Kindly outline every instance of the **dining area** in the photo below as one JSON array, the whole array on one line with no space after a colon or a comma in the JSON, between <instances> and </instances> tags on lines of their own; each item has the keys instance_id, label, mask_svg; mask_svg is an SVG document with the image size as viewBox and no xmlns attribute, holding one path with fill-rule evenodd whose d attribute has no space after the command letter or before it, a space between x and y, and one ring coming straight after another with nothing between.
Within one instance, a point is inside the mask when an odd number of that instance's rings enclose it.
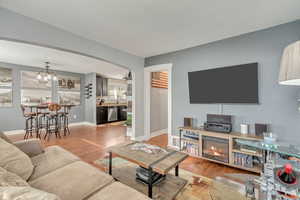
<instances>
[{"instance_id":1,"label":"dining area","mask_svg":"<svg viewBox=\"0 0 300 200\"><path fill-rule=\"evenodd\" d=\"M32 105L26 104L21 104L21 109L22 113L25 123L25 130L24 139L28 139L34 137L39 139L43 139L49 141L52 135L55 135L55 138L60 138L63 136L67 136L71 134L69 127L69 116L71 109L76 105L70 104L47 103L45 104L36 104Z\"/></svg>"}]
</instances>

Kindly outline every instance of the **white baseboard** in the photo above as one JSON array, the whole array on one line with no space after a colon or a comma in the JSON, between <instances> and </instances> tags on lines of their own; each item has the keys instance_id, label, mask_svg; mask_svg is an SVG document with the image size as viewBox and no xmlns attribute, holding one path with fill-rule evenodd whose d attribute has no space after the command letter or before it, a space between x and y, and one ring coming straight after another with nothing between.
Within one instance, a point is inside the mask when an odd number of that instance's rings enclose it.
<instances>
[{"instance_id":1,"label":"white baseboard","mask_svg":"<svg viewBox=\"0 0 300 200\"><path fill-rule=\"evenodd\" d=\"M23 134L26 132L23 130L13 130L9 131L4 131L3 133L7 135L16 135Z\"/></svg>"},{"instance_id":2,"label":"white baseboard","mask_svg":"<svg viewBox=\"0 0 300 200\"><path fill-rule=\"evenodd\" d=\"M149 138L146 136L139 136L134 138L133 139L133 140L138 141L147 141Z\"/></svg>"},{"instance_id":3,"label":"white baseboard","mask_svg":"<svg viewBox=\"0 0 300 200\"><path fill-rule=\"evenodd\" d=\"M156 132L151 132L150 136L151 138L154 137L164 134L167 134L168 133L168 129L161 129L163 130L154 131Z\"/></svg>"},{"instance_id":4,"label":"white baseboard","mask_svg":"<svg viewBox=\"0 0 300 200\"><path fill-rule=\"evenodd\" d=\"M96 124L92 124L94 123L83 121L85 122L80 122L70 123L69 125L70 127L75 126L83 125L96 126ZM9 135L14 135L23 134L26 132L23 130L13 130L9 131L4 131L4 134Z\"/></svg>"},{"instance_id":5,"label":"white baseboard","mask_svg":"<svg viewBox=\"0 0 300 200\"><path fill-rule=\"evenodd\" d=\"M74 126L83 125L96 126L98 125L95 124L90 122L84 121L82 122L80 122L70 123L69 126Z\"/></svg>"}]
</instances>

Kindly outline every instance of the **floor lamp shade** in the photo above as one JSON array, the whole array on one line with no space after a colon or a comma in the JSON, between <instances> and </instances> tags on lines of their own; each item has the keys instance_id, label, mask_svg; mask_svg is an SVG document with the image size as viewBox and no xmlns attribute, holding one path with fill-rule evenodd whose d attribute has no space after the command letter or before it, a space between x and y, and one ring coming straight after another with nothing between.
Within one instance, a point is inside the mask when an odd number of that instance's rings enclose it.
<instances>
[{"instance_id":1,"label":"floor lamp shade","mask_svg":"<svg viewBox=\"0 0 300 200\"><path fill-rule=\"evenodd\" d=\"M293 43L286 47L283 53L280 70L279 79L279 83L283 85L296 85L300 86L300 41L296 41L298 42Z\"/></svg>"}]
</instances>

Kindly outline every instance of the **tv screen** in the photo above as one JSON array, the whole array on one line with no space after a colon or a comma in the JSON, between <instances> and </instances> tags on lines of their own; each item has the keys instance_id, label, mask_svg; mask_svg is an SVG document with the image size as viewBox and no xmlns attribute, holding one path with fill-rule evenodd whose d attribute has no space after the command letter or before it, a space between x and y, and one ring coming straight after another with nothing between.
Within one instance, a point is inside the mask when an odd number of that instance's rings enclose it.
<instances>
[{"instance_id":1,"label":"tv screen","mask_svg":"<svg viewBox=\"0 0 300 200\"><path fill-rule=\"evenodd\" d=\"M239 65L227 67L192 72L188 72L189 86L190 103L194 104L207 103L241 103L258 104L258 63L251 63L249 64Z\"/></svg>"}]
</instances>

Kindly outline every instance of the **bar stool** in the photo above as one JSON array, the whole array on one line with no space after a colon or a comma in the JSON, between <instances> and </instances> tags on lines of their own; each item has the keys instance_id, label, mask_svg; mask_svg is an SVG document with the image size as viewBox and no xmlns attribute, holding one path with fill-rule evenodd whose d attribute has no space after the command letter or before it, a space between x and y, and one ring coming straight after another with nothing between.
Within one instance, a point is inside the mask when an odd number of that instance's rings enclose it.
<instances>
[{"instance_id":1,"label":"bar stool","mask_svg":"<svg viewBox=\"0 0 300 200\"><path fill-rule=\"evenodd\" d=\"M44 139L46 139L48 135L48 140L49 140L52 133L55 133L56 139L57 137L61 138L60 133L60 127L61 127L59 118L59 114L58 112L61 108L62 107L58 104L52 104L48 105L48 110L51 112L45 116L47 116L46 123L46 133L44 137Z\"/></svg>"},{"instance_id":2,"label":"bar stool","mask_svg":"<svg viewBox=\"0 0 300 200\"><path fill-rule=\"evenodd\" d=\"M63 128L62 126L64 133L64 135L65 137L67 132L69 136L70 135L69 124L69 115L70 107L72 106L67 105L63 105L64 109L64 111L59 113L60 115L60 119L63 124Z\"/></svg>"},{"instance_id":3,"label":"bar stool","mask_svg":"<svg viewBox=\"0 0 300 200\"><path fill-rule=\"evenodd\" d=\"M41 133L44 129L45 131L46 133L47 127L47 116L51 113L47 111L44 111L48 109L48 105L39 105L41 106L37 106L38 119L37 136L37 137L41 139Z\"/></svg>"},{"instance_id":4,"label":"bar stool","mask_svg":"<svg viewBox=\"0 0 300 200\"><path fill-rule=\"evenodd\" d=\"M21 104L21 108L23 116L25 119L25 132L24 139L28 139L28 138L30 134L30 137L34 136L32 134L34 130L34 124L36 121L37 113L33 112L26 112L26 108L25 106Z\"/></svg>"}]
</instances>

